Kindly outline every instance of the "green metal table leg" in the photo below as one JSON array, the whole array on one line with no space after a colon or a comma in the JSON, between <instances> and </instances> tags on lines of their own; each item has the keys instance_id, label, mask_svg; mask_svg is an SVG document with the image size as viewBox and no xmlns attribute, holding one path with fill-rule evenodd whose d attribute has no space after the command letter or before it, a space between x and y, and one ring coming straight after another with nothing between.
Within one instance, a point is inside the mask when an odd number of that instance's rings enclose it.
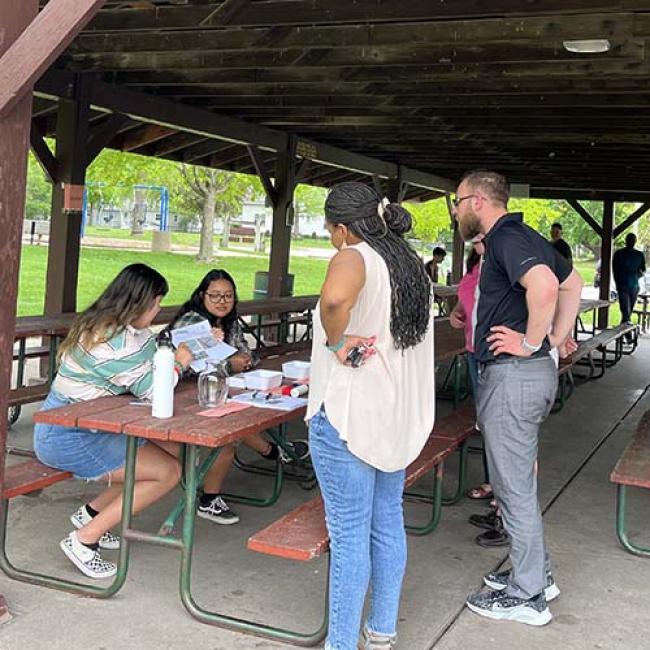
<instances>
[{"instance_id":1,"label":"green metal table leg","mask_svg":"<svg viewBox=\"0 0 650 650\"><path fill-rule=\"evenodd\" d=\"M185 508L183 526L183 543L180 576L180 594L183 604L191 615L201 622L231 630L250 634L305 647L319 644L325 637L328 623L326 618L316 632L309 634L295 632L288 630L265 625L244 619L224 615L209 611L199 606L194 599L191 589L191 571L192 555L195 536L195 504L198 480L195 462L197 455L197 450L195 446L189 446L186 462L187 487L185 495Z\"/></svg>"},{"instance_id":2,"label":"green metal table leg","mask_svg":"<svg viewBox=\"0 0 650 650\"><path fill-rule=\"evenodd\" d=\"M457 488L453 496L442 499L442 504L446 506L458 503L464 495L466 487L467 459L468 457L468 445L467 441L463 441L459 448L459 463Z\"/></svg>"},{"instance_id":3,"label":"green metal table leg","mask_svg":"<svg viewBox=\"0 0 650 650\"><path fill-rule=\"evenodd\" d=\"M271 495L265 498L252 497L243 495L228 493L223 494L224 498L234 502L256 507L268 507L276 503L281 494L283 486L283 467L281 462L276 463L275 478Z\"/></svg>"},{"instance_id":4,"label":"green metal table leg","mask_svg":"<svg viewBox=\"0 0 650 650\"><path fill-rule=\"evenodd\" d=\"M616 520L616 530L618 538L623 547L629 552L635 555L646 557L650 557L650 549L633 544L629 539L626 528L626 499L627 495L626 490L627 486L618 484L617 489Z\"/></svg>"},{"instance_id":5,"label":"green metal table leg","mask_svg":"<svg viewBox=\"0 0 650 650\"><path fill-rule=\"evenodd\" d=\"M421 536L428 534L436 528L440 520L442 508L442 489L443 463L440 463L436 468L434 475L431 498L427 497L426 501L432 505L431 517L429 521L426 525L418 527L404 524L406 531L410 534Z\"/></svg>"},{"instance_id":6,"label":"green metal table leg","mask_svg":"<svg viewBox=\"0 0 650 650\"><path fill-rule=\"evenodd\" d=\"M11 563L6 554L6 541L8 510L8 502L4 499L0 504L0 568L10 578L27 583L70 592L76 594L98 598L107 598L112 596L120 590L124 583L127 575L129 562L129 540L124 534L121 540L118 563L118 570L112 582L106 586L99 586L92 584L85 584L67 580L18 568ZM128 530L130 526L133 501L133 490L135 482L135 463L137 448L137 438L129 437L127 441L127 447L125 473L125 481L123 490L122 531Z\"/></svg>"},{"instance_id":7,"label":"green metal table leg","mask_svg":"<svg viewBox=\"0 0 650 650\"><path fill-rule=\"evenodd\" d=\"M183 511L185 506L185 500L182 496L174 506L160 528L158 534L162 536L169 536L173 531L176 522ZM206 475L221 451L221 448L213 448L200 466L197 479L199 485L202 485ZM187 464L186 460L187 450L185 445L182 445L179 461L183 463L181 485L184 491L187 489L187 481L186 472Z\"/></svg>"}]
</instances>

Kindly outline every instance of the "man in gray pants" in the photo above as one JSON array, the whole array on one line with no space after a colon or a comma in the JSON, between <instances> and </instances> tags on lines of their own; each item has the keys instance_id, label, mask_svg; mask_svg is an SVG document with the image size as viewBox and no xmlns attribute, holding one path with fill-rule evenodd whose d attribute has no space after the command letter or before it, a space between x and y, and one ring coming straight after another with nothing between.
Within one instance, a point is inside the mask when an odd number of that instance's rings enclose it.
<instances>
[{"instance_id":1,"label":"man in gray pants","mask_svg":"<svg viewBox=\"0 0 650 650\"><path fill-rule=\"evenodd\" d=\"M485 576L484 581L493 591L471 595L466 604L473 611L488 618L513 620L532 625L543 625L553 619L546 602L560 594L551 574L544 543L542 519L538 501L536 465L539 429L554 403L558 372L549 351L556 346L564 357L578 310L582 284L580 277L543 237L524 224L521 213L508 213L509 187L504 177L493 172L472 172L462 179L453 205L461 234L466 241L483 232L486 250L481 271L475 321L475 352L480 370L478 420L485 439L490 477L510 543L511 570Z\"/></svg>"}]
</instances>

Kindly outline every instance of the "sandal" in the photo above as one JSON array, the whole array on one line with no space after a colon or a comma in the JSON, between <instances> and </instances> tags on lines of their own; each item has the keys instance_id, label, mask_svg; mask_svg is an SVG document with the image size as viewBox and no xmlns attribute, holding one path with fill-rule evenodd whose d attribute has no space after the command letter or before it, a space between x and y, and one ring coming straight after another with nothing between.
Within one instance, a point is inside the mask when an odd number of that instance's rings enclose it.
<instances>
[{"instance_id":1,"label":"sandal","mask_svg":"<svg viewBox=\"0 0 650 650\"><path fill-rule=\"evenodd\" d=\"M467 497L474 500L481 500L492 499L494 495L491 487L487 484L481 484L480 486L470 489L467 493Z\"/></svg>"}]
</instances>

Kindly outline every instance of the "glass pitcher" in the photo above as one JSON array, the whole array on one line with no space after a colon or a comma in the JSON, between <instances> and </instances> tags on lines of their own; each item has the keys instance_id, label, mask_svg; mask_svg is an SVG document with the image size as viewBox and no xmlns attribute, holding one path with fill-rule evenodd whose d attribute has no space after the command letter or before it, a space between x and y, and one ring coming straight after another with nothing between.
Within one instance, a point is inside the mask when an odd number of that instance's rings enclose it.
<instances>
[{"instance_id":1,"label":"glass pitcher","mask_svg":"<svg viewBox=\"0 0 650 650\"><path fill-rule=\"evenodd\" d=\"M205 370L200 373L198 377L198 400L201 407L206 408L213 408L218 407L224 404L228 396L228 388L226 367L224 363L220 363L213 365L208 365Z\"/></svg>"}]
</instances>

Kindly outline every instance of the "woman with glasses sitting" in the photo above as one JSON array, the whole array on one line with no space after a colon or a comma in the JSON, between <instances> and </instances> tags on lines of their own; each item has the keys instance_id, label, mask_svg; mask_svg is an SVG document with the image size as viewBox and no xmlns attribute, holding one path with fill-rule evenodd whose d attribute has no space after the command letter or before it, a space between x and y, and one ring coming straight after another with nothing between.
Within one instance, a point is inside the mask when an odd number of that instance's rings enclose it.
<instances>
[{"instance_id":1,"label":"woman with glasses sitting","mask_svg":"<svg viewBox=\"0 0 650 650\"><path fill-rule=\"evenodd\" d=\"M238 301L236 286L233 277L223 269L213 269L207 273L192 293L188 301L182 305L171 324L170 329L180 328L206 320L211 324L213 337L236 348L238 352L229 358L226 365L228 374L235 374L251 369L253 365L253 358L238 319L237 307ZM239 517L230 508L220 494L223 482L233 462L235 454L235 444L230 444L223 448L205 479L202 494L199 501L198 516L222 524L233 524L239 522ZM265 458L277 462L290 463L294 459L284 449L269 441L260 434L252 434L242 440ZM290 448L297 459L305 459L309 454L309 448L305 441L286 442L285 447Z\"/></svg>"}]
</instances>

